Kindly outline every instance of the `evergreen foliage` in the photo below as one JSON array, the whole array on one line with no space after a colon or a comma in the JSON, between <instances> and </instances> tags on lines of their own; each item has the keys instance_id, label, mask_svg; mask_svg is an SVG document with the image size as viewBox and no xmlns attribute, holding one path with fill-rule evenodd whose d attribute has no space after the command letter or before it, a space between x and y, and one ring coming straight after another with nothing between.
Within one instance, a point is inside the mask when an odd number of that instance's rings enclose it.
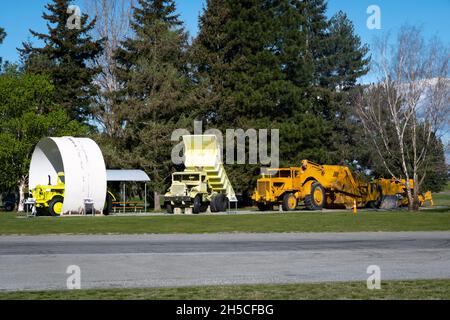
<instances>
[{"instance_id":1,"label":"evergreen foliage","mask_svg":"<svg viewBox=\"0 0 450 320\"><path fill-rule=\"evenodd\" d=\"M55 88L53 100L65 109L72 120L85 121L90 117L90 105L92 97L97 93L93 82L100 69L92 66L93 62L98 56L102 49L102 39L94 40L90 34L95 24L95 19L88 21L89 17L84 13L80 18L80 28L69 28L67 23L72 21L73 12L68 10L72 0L54 0L46 6L47 11L42 16L47 22L48 34L40 33L30 30L32 36L44 42L43 48L35 47L29 42L23 43L23 48L19 50L27 73L48 75Z\"/></svg>"}]
</instances>

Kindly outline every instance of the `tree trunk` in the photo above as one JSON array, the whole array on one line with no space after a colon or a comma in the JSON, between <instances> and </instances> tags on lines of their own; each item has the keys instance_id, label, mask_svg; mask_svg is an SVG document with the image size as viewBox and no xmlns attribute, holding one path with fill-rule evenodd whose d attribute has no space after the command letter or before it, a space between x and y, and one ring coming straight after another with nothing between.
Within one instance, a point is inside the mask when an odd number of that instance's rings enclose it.
<instances>
[{"instance_id":1,"label":"tree trunk","mask_svg":"<svg viewBox=\"0 0 450 320\"><path fill-rule=\"evenodd\" d=\"M409 182L409 178L407 175L406 184L406 188L408 200L408 209L409 211L413 211L414 205L414 199L413 195L411 191L410 180Z\"/></svg>"},{"instance_id":2,"label":"tree trunk","mask_svg":"<svg viewBox=\"0 0 450 320\"><path fill-rule=\"evenodd\" d=\"M156 190L154 193L154 210L156 211L160 211L161 209L160 200L160 196L158 192Z\"/></svg>"},{"instance_id":3,"label":"tree trunk","mask_svg":"<svg viewBox=\"0 0 450 320\"><path fill-rule=\"evenodd\" d=\"M24 212L25 193L26 183L27 180L26 177L22 177L20 181L19 182L19 197L18 212Z\"/></svg>"},{"instance_id":4,"label":"tree trunk","mask_svg":"<svg viewBox=\"0 0 450 320\"><path fill-rule=\"evenodd\" d=\"M416 173L414 173L414 181L413 200L413 210L415 211L419 211L420 204L419 201L418 197L419 195L419 183L418 178Z\"/></svg>"}]
</instances>

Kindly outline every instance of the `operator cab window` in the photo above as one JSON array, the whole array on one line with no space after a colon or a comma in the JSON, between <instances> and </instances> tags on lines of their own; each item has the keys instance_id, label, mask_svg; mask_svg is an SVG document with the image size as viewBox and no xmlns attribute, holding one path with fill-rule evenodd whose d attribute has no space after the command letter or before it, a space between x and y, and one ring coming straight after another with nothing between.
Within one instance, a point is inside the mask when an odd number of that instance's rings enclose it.
<instances>
[{"instance_id":1,"label":"operator cab window","mask_svg":"<svg viewBox=\"0 0 450 320\"><path fill-rule=\"evenodd\" d=\"M291 170L280 170L279 173L279 177L283 178L287 178L291 177Z\"/></svg>"}]
</instances>

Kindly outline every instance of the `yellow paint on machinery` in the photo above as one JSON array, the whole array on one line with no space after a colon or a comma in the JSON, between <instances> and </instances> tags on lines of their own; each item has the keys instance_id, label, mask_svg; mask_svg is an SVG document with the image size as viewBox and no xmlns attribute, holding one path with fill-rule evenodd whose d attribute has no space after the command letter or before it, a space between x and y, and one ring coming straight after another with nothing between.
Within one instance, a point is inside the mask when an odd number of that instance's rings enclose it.
<instances>
[{"instance_id":1,"label":"yellow paint on machinery","mask_svg":"<svg viewBox=\"0 0 450 320\"><path fill-rule=\"evenodd\" d=\"M404 205L406 195L405 182L396 182L395 180L379 179L372 182L367 182L355 174L347 166L329 165L320 165L303 159L301 167L270 169L257 182L257 187L251 198L257 203L259 210L272 210L274 205L281 205L284 211L294 210L302 200L308 210L319 210L325 207L330 208L353 208L356 202L356 207L380 207L387 196L395 197L395 205ZM427 200L431 200L431 193L427 193Z\"/></svg>"},{"instance_id":2,"label":"yellow paint on machinery","mask_svg":"<svg viewBox=\"0 0 450 320\"><path fill-rule=\"evenodd\" d=\"M407 195L407 189L406 182L405 178L400 181L393 179L385 179L381 178L374 181L380 186L380 188L384 202L385 201L390 198L394 201L396 206L408 206L409 201ZM420 206L424 205L426 201L429 201L430 205L433 206L433 201L431 191L428 191L424 194L419 194L418 198ZM412 192L414 191L414 180L410 178L409 182L409 186ZM383 207L383 202L380 206ZM390 206L384 207L391 208Z\"/></svg>"},{"instance_id":3,"label":"yellow paint on machinery","mask_svg":"<svg viewBox=\"0 0 450 320\"><path fill-rule=\"evenodd\" d=\"M212 212L226 211L230 202L236 202L237 200L232 186L227 175L222 161L220 145L218 144L216 136L212 135L183 135L184 149L184 158L185 170L181 172L172 173L172 184L168 191L164 197L164 202L168 213L173 213L175 208L192 208L192 213L198 213L206 211L209 205Z\"/></svg>"},{"instance_id":4,"label":"yellow paint on machinery","mask_svg":"<svg viewBox=\"0 0 450 320\"><path fill-rule=\"evenodd\" d=\"M32 195L36 202L36 209L39 211L47 211L50 215L55 216L61 215L63 209L64 195L65 191L64 172L59 172L57 175L57 181L56 185L51 185L51 182L49 180L49 185L38 185L31 191Z\"/></svg>"}]
</instances>

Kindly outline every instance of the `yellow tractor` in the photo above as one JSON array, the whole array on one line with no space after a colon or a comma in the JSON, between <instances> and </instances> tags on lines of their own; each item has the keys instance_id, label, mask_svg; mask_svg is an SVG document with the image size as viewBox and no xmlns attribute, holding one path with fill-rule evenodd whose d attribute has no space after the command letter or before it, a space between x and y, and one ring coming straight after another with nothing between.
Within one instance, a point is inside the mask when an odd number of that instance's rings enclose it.
<instances>
[{"instance_id":1,"label":"yellow tractor","mask_svg":"<svg viewBox=\"0 0 450 320\"><path fill-rule=\"evenodd\" d=\"M355 176L349 168L345 166L329 165L320 165L307 160L303 160L301 167L271 169L257 181L257 187L251 198L257 203L259 210L269 210L275 205L281 205L284 211L294 211L302 200L308 210L319 210L325 207L340 207L351 208L355 203L359 207L365 206L371 204L375 205L379 198L380 191L378 186L374 183L367 183Z\"/></svg>"},{"instance_id":2,"label":"yellow tractor","mask_svg":"<svg viewBox=\"0 0 450 320\"><path fill-rule=\"evenodd\" d=\"M36 209L39 214L43 214L47 213L53 216L58 216L62 214L64 198L65 187L64 172L59 172L57 175L57 181L56 185L51 185L50 176L49 177L49 185L38 185L31 191L32 195L36 202Z\"/></svg>"},{"instance_id":3,"label":"yellow tractor","mask_svg":"<svg viewBox=\"0 0 450 320\"><path fill-rule=\"evenodd\" d=\"M65 176L64 172L59 172L57 175L57 181L56 185L51 185L50 176L48 185L38 185L31 191L33 200L35 199L36 210L39 215L44 215L48 214L52 216L60 216L62 213L64 199L65 189ZM113 204L116 200L115 196L112 192L108 190L107 193L103 210L103 215L108 215L112 212Z\"/></svg>"}]
</instances>

